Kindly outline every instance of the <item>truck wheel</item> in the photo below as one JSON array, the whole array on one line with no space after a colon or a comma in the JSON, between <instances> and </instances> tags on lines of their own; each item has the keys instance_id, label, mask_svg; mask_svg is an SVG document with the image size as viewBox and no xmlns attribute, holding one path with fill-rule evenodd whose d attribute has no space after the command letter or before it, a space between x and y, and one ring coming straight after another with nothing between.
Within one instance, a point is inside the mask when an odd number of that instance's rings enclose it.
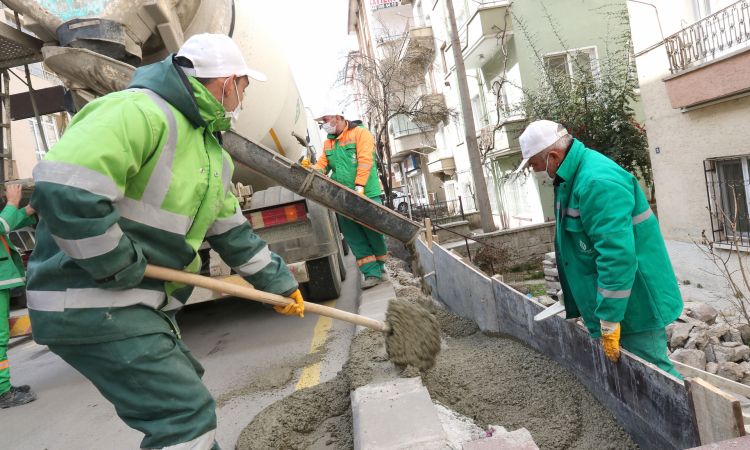
<instances>
[{"instance_id":1,"label":"truck wheel","mask_svg":"<svg viewBox=\"0 0 750 450\"><path fill-rule=\"evenodd\" d=\"M337 255L338 262L340 274L340 277L342 282L346 280L347 272L342 252L339 252Z\"/></svg>"},{"instance_id":2,"label":"truck wheel","mask_svg":"<svg viewBox=\"0 0 750 450\"><path fill-rule=\"evenodd\" d=\"M339 297L341 290L341 282L338 264L338 258L336 254L326 257L307 261L307 267L310 280L307 284L310 300L315 301L321 301L334 299Z\"/></svg>"}]
</instances>

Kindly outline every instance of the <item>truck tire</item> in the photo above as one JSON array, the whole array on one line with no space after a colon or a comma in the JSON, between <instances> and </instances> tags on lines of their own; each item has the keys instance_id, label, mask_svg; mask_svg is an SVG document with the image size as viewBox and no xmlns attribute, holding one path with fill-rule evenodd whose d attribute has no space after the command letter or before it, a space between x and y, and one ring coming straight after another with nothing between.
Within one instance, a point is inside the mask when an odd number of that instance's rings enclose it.
<instances>
[{"instance_id":1,"label":"truck tire","mask_svg":"<svg viewBox=\"0 0 750 450\"><path fill-rule=\"evenodd\" d=\"M346 280L347 272L347 271L344 260L343 253L339 252L337 255L338 262L340 274L340 277L342 282Z\"/></svg>"},{"instance_id":2,"label":"truck tire","mask_svg":"<svg viewBox=\"0 0 750 450\"><path fill-rule=\"evenodd\" d=\"M310 300L315 301L323 301L338 298L341 292L341 280L337 254L332 254L327 257L307 261L307 267L310 280L307 284L307 288Z\"/></svg>"}]
</instances>

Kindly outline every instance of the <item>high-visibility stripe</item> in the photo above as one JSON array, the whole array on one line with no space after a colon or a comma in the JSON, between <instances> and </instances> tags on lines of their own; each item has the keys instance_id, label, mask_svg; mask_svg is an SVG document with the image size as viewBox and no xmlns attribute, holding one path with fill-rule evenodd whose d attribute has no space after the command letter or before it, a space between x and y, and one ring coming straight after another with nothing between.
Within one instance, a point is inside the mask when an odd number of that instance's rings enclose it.
<instances>
[{"instance_id":1,"label":"high-visibility stripe","mask_svg":"<svg viewBox=\"0 0 750 450\"><path fill-rule=\"evenodd\" d=\"M372 164L358 164L358 168L364 169L368 169L372 168Z\"/></svg>"},{"instance_id":2,"label":"high-visibility stripe","mask_svg":"<svg viewBox=\"0 0 750 450\"><path fill-rule=\"evenodd\" d=\"M216 430L214 429L199 436L187 442L172 445L165 447L161 447L161 450L207 450L211 449L214 443Z\"/></svg>"},{"instance_id":3,"label":"high-visibility stripe","mask_svg":"<svg viewBox=\"0 0 750 450\"><path fill-rule=\"evenodd\" d=\"M107 253L115 249L124 235L119 225L114 224L104 233L100 235L76 240L61 238L55 235L51 235L59 247L69 256L74 259L86 259L96 257Z\"/></svg>"},{"instance_id":4,"label":"high-visibility stripe","mask_svg":"<svg viewBox=\"0 0 750 450\"><path fill-rule=\"evenodd\" d=\"M233 171L231 162L227 158L223 158L222 175L222 180L224 188L225 193L230 192L232 181L232 173Z\"/></svg>"},{"instance_id":5,"label":"high-visibility stripe","mask_svg":"<svg viewBox=\"0 0 750 450\"><path fill-rule=\"evenodd\" d=\"M166 300L165 292L145 289L111 290L92 288L77 288L64 291L43 291L27 290L27 296L28 308L32 310L50 312L61 312L68 309L103 308L116 308L137 305L144 305L156 309L160 307Z\"/></svg>"},{"instance_id":6,"label":"high-visibility stripe","mask_svg":"<svg viewBox=\"0 0 750 450\"><path fill-rule=\"evenodd\" d=\"M208 237L222 234L244 224L249 223L238 206L237 209L233 215L227 218L217 219L211 226L205 236Z\"/></svg>"},{"instance_id":7,"label":"high-visibility stripe","mask_svg":"<svg viewBox=\"0 0 750 450\"><path fill-rule=\"evenodd\" d=\"M190 217L163 210L159 207L142 201L125 198L116 204L121 216L130 220L161 230L185 236L193 223Z\"/></svg>"},{"instance_id":8,"label":"high-visibility stripe","mask_svg":"<svg viewBox=\"0 0 750 450\"><path fill-rule=\"evenodd\" d=\"M176 148L178 130L174 113L168 103L160 96L156 93L148 89L131 89L131 90L145 93L163 112L168 124L168 131L167 140L163 146L158 160L142 196L142 200L156 206L161 206L167 194L172 178L172 170Z\"/></svg>"},{"instance_id":9,"label":"high-visibility stripe","mask_svg":"<svg viewBox=\"0 0 750 450\"><path fill-rule=\"evenodd\" d=\"M580 217L580 210L572 208L567 208L566 213L567 216L570 217Z\"/></svg>"},{"instance_id":10,"label":"high-visibility stripe","mask_svg":"<svg viewBox=\"0 0 750 450\"><path fill-rule=\"evenodd\" d=\"M633 221L633 225L636 225L643 222L653 216L653 212L650 208L645 211L644 212L637 215L633 216L632 221Z\"/></svg>"},{"instance_id":11,"label":"high-visibility stripe","mask_svg":"<svg viewBox=\"0 0 750 450\"><path fill-rule=\"evenodd\" d=\"M25 283L25 277L20 277L18 278L14 278L0 281L0 287L18 283Z\"/></svg>"},{"instance_id":12,"label":"high-visibility stripe","mask_svg":"<svg viewBox=\"0 0 750 450\"><path fill-rule=\"evenodd\" d=\"M9 368L9 361L10 360L6 359L2 361L0 361L0 370L4 370Z\"/></svg>"},{"instance_id":13,"label":"high-visibility stripe","mask_svg":"<svg viewBox=\"0 0 750 450\"><path fill-rule=\"evenodd\" d=\"M387 255L379 255L381 256L376 256L376 259L379 261L386 261L387 259Z\"/></svg>"},{"instance_id":14,"label":"high-visibility stripe","mask_svg":"<svg viewBox=\"0 0 750 450\"><path fill-rule=\"evenodd\" d=\"M630 297L631 293L631 290L609 290L601 288L598 288L598 291L604 298L622 299Z\"/></svg>"},{"instance_id":15,"label":"high-visibility stripe","mask_svg":"<svg viewBox=\"0 0 750 450\"><path fill-rule=\"evenodd\" d=\"M124 196L111 178L96 171L82 166L63 162L43 160L37 164L33 170L33 178L36 183L43 182L48 182L77 188L98 195L105 197L112 201L116 201Z\"/></svg>"},{"instance_id":16,"label":"high-visibility stripe","mask_svg":"<svg viewBox=\"0 0 750 450\"><path fill-rule=\"evenodd\" d=\"M376 257L371 255L357 260L357 264L359 268L360 267L364 265L369 263L376 262Z\"/></svg>"},{"instance_id":17,"label":"high-visibility stripe","mask_svg":"<svg viewBox=\"0 0 750 450\"><path fill-rule=\"evenodd\" d=\"M238 273L243 276L250 276L259 272L272 262L271 253L267 245L259 251L247 262L239 266L232 268Z\"/></svg>"},{"instance_id":18,"label":"high-visibility stripe","mask_svg":"<svg viewBox=\"0 0 750 450\"><path fill-rule=\"evenodd\" d=\"M12 231L10 226L6 220L2 218L0 218L0 225L1 223L4 228L4 231L2 231L3 234L7 234L11 232Z\"/></svg>"}]
</instances>

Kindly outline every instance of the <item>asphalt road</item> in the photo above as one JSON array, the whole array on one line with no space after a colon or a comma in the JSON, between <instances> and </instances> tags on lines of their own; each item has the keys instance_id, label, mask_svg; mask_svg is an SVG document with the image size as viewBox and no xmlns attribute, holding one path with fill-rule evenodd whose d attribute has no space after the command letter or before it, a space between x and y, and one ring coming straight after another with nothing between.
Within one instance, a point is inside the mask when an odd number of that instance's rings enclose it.
<instances>
[{"instance_id":1,"label":"asphalt road","mask_svg":"<svg viewBox=\"0 0 750 450\"><path fill-rule=\"evenodd\" d=\"M217 438L223 449L233 449L241 431L259 411L298 388L313 385L332 378L345 362L355 326L310 314L303 319L282 316L263 305L241 299L226 299L188 307L178 318L185 341L205 368L204 382L214 396L225 400L217 410L218 418ZM142 434L127 427L116 415L114 409L87 380L44 346L29 342L18 345L9 351L13 384L30 384L40 397L35 402L15 408L0 410L0 448L15 449L79 450L92 448L129 449L139 448ZM352 254L346 260L349 271L339 299L325 304L356 313L359 298L359 282ZM259 390L253 387L259 379L267 381ZM322 358L311 358L309 354L317 352ZM286 366L295 369L289 378ZM282 381L273 383L277 372Z\"/></svg>"}]
</instances>

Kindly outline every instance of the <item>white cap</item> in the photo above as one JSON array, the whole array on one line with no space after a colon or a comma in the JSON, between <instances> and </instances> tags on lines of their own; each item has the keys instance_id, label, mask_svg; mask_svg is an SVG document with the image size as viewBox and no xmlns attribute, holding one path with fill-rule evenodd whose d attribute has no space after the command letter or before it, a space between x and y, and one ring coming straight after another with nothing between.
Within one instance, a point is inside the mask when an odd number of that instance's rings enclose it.
<instances>
[{"instance_id":1,"label":"white cap","mask_svg":"<svg viewBox=\"0 0 750 450\"><path fill-rule=\"evenodd\" d=\"M335 102L331 101L328 101L322 105L314 110L316 115L314 119L316 121L320 121L323 117L328 116L344 116L343 108Z\"/></svg>"},{"instance_id":2,"label":"white cap","mask_svg":"<svg viewBox=\"0 0 750 450\"><path fill-rule=\"evenodd\" d=\"M560 139L568 134L567 130L555 122L547 120L538 120L529 124L519 138L523 159L521 163L514 173L518 173L524 169L528 163L530 158L552 145Z\"/></svg>"},{"instance_id":3,"label":"white cap","mask_svg":"<svg viewBox=\"0 0 750 450\"><path fill-rule=\"evenodd\" d=\"M182 68L185 74L200 78L215 78L228 77L232 75L247 76L261 82L267 81L266 75L248 67L240 49L237 45L228 35L204 33L194 35L184 42L176 56L189 59L193 64L194 68Z\"/></svg>"}]
</instances>

